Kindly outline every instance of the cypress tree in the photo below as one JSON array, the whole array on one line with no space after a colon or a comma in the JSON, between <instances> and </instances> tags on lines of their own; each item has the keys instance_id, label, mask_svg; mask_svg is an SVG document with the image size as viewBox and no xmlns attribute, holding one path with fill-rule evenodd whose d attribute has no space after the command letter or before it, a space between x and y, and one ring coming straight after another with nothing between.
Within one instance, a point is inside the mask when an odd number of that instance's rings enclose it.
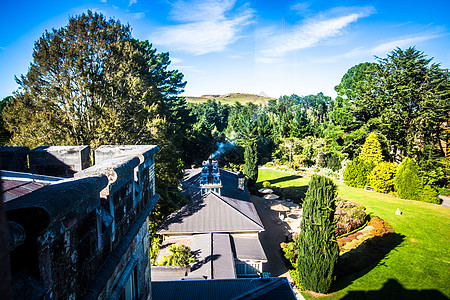
<instances>
[{"instance_id":1,"label":"cypress tree","mask_svg":"<svg viewBox=\"0 0 450 300\"><path fill-rule=\"evenodd\" d=\"M244 173L247 177L249 186L253 186L256 182L258 177L258 152L257 145L256 141L251 141L246 145L244 155L245 164L244 169Z\"/></svg>"},{"instance_id":2,"label":"cypress tree","mask_svg":"<svg viewBox=\"0 0 450 300\"><path fill-rule=\"evenodd\" d=\"M335 213L335 200L337 193L337 188L331 179L323 176L313 176L310 181L303 208L303 218L301 222L301 230L299 235L298 244L299 248L297 266L300 281L304 288L317 292L325 293L329 290L334 278L333 273L339 254L339 250L335 236L334 211Z\"/></svg>"}]
</instances>

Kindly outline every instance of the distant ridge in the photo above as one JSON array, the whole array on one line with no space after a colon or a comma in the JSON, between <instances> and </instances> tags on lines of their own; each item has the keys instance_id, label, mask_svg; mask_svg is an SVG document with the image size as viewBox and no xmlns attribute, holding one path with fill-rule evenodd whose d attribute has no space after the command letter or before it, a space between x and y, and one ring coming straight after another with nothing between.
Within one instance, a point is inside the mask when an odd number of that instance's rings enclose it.
<instances>
[{"instance_id":1,"label":"distant ridge","mask_svg":"<svg viewBox=\"0 0 450 300\"><path fill-rule=\"evenodd\" d=\"M185 96L187 102L194 103L201 103L209 101L207 100L212 100L219 101L224 104L228 104L232 105L236 102L243 104L250 102L254 104L267 104L269 100L275 99L276 98L268 97L262 90L259 95L243 93L230 93L222 95L212 94L203 95L199 97Z\"/></svg>"}]
</instances>

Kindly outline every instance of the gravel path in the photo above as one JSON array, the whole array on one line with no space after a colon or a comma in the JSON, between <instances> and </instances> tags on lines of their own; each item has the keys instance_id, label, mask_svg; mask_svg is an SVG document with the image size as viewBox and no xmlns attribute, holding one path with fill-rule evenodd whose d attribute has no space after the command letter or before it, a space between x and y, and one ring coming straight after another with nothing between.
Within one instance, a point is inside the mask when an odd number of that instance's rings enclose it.
<instances>
[{"instance_id":1,"label":"gravel path","mask_svg":"<svg viewBox=\"0 0 450 300\"><path fill-rule=\"evenodd\" d=\"M255 207L264 226L265 231L260 233L260 240L266 254L268 261L264 266L263 271L271 273L271 277L287 277L292 285L293 281L284 262L279 244L285 240L285 234L288 230L289 226L282 222L279 223L272 221L276 218L278 218L278 212L274 211L270 209L270 202L260 197L255 196L251 196L251 199ZM294 288L297 299L304 299L302 295Z\"/></svg>"},{"instance_id":2,"label":"gravel path","mask_svg":"<svg viewBox=\"0 0 450 300\"><path fill-rule=\"evenodd\" d=\"M450 197L446 196L441 196L443 195L439 196L442 201L443 202L439 205L449 208L450 208Z\"/></svg>"}]
</instances>

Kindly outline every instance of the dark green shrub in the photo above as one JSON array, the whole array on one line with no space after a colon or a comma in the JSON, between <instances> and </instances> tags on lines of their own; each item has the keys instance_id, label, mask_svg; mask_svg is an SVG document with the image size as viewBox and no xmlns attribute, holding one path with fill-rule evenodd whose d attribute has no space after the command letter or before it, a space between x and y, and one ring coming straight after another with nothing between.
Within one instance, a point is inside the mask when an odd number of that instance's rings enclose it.
<instances>
[{"instance_id":1,"label":"dark green shrub","mask_svg":"<svg viewBox=\"0 0 450 300\"><path fill-rule=\"evenodd\" d=\"M338 171L341 167L341 160L338 156L331 154L330 154L326 156L326 167L334 171Z\"/></svg>"},{"instance_id":2,"label":"dark green shrub","mask_svg":"<svg viewBox=\"0 0 450 300\"><path fill-rule=\"evenodd\" d=\"M328 292L334 278L334 270L339 254L339 249L334 235L335 231L334 217L335 205L337 190L336 186L331 179L323 176L313 176L310 181L303 207L303 217L301 223L301 228L298 239L298 252L297 267L299 274L299 280L304 288L317 292L324 293Z\"/></svg>"},{"instance_id":3,"label":"dark green shrub","mask_svg":"<svg viewBox=\"0 0 450 300\"><path fill-rule=\"evenodd\" d=\"M375 191L383 193L388 193L394 190L394 180L397 168L396 164L388 162L380 162L371 172L368 177L370 185Z\"/></svg>"},{"instance_id":4,"label":"dark green shrub","mask_svg":"<svg viewBox=\"0 0 450 300\"><path fill-rule=\"evenodd\" d=\"M368 176L374 167L374 162L367 162L360 159L361 158L355 157L351 162L347 164L346 168L343 173L344 183L349 186L357 187L361 188L369 184Z\"/></svg>"},{"instance_id":5,"label":"dark green shrub","mask_svg":"<svg viewBox=\"0 0 450 300\"><path fill-rule=\"evenodd\" d=\"M421 193L423 189L422 179L420 175L419 167L415 161L415 160L409 158L405 158L399 166L396 174L394 180L394 184L397 196L404 199L421 200Z\"/></svg>"},{"instance_id":6,"label":"dark green shrub","mask_svg":"<svg viewBox=\"0 0 450 300\"><path fill-rule=\"evenodd\" d=\"M438 190L433 187L429 185L426 185L423 190L421 194L421 200L425 202L440 204L440 200Z\"/></svg>"}]
</instances>

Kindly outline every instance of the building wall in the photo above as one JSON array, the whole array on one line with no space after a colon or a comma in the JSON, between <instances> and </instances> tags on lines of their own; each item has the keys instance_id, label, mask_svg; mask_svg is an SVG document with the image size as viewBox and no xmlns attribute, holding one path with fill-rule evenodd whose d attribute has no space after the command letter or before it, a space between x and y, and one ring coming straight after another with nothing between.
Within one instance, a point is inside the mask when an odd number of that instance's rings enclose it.
<instances>
[{"instance_id":1,"label":"building wall","mask_svg":"<svg viewBox=\"0 0 450 300\"><path fill-rule=\"evenodd\" d=\"M31 268L27 274L41 282L45 290L45 298L52 299L118 299L125 289L135 288L134 298L145 298L150 295L150 272L148 223L151 210L159 197L155 192L154 155L158 148L147 146L143 149L138 146L131 146L137 154L125 155L102 162L75 174L75 178L67 179L11 201L9 214L11 218L24 226L27 236L26 242L12 252L12 264L16 264L16 272L23 268ZM129 277L134 277L134 285L130 284Z\"/></svg>"}]
</instances>

